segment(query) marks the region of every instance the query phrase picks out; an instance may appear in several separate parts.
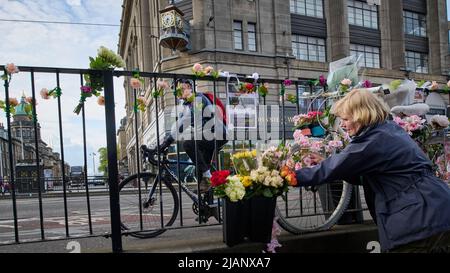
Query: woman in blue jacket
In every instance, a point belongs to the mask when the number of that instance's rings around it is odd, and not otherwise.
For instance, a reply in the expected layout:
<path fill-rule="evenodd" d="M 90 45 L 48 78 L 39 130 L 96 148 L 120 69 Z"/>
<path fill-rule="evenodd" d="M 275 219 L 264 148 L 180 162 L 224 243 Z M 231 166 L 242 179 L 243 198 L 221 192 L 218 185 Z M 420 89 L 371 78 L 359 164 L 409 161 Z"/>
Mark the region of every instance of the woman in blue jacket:
<path fill-rule="evenodd" d="M 341 118 L 341 127 L 346 130 L 352 139 L 348 146 L 341 152 L 323 160 L 319 155 L 312 155 L 313 160 L 321 163 L 311 168 L 302 168 L 296 172 L 299 186 L 309 186 L 327 183 L 337 180 L 345 180 L 350 183 L 363 185 L 369 210 L 378 227 L 379 238 L 382 250 L 392 252 L 426 252 L 449 251 L 450 241 L 450 189 L 447 184 L 433 175 L 431 168 L 431 162 L 420 148 L 402 128 L 393 122 L 387 120 L 390 111 L 388 106 L 373 94 L 363 89 L 352 91 L 332 106 L 332 113 Z"/>

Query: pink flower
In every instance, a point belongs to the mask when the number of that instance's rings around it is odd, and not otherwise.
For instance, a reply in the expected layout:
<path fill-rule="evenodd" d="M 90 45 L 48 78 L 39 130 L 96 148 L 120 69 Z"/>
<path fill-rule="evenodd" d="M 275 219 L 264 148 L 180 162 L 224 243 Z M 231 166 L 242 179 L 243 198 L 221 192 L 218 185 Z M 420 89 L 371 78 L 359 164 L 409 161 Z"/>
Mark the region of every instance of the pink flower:
<path fill-rule="evenodd" d="M 301 131 L 302 130 L 295 130 L 293 136 L 296 141 L 300 139 L 303 135 Z"/>
<path fill-rule="evenodd" d="M 343 79 L 341 82 L 342 85 L 349 86 L 353 83 L 352 82 L 351 80 L 346 78 L 347 79 Z"/>
<path fill-rule="evenodd" d="M 49 98 L 49 90 L 46 88 L 42 88 L 40 92 L 40 94 L 43 99 L 48 100 Z"/>
<path fill-rule="evenodd" d="M 140 80 L 136 78 L 131 78 L 130 80 L 130 84 L 132 87 L 132 88 L 136 89 L 140 89 L 142 86 L 142 84 Z"/>
<path fill-rule="evenodd" d="M 6 69 L 7 73 L 11 75 L 12 74 L 18 73 L 19 71 L 19 69 L 13 64 L 15 63 L 10 63 L 6 65 Z"/>
<path fill-rule="evenodd" d="M 37 103 L 33 103 L 33 98 L 31 97 L 26 97 L 25 100 L 26 102 L 33 105 L 37 105 Z"/>
<path fill-rule="evenodd" d="M 297 162 L 295 165 L 295 170 L 298 170 L 302 168 L 302 166 L 300 162 Z"/>
<path fill-rule="evenodd" d="M 80 89 L 83 93 L 90 93 L 92 92 L 92 88 L 89 86 L 81 86 Z"/>
<path fill-rule="evenodd" d="M 9 98 L 9 102 L 12 107 L 14 107 L 18 105 L 19 103 L 17 99 L 15 98 Z"/>
<path fill-rule="evenodd" d="M 324 144 L 320 141 L 313 141 L 311 144 L 310 150 L 313 152 L 319 152 L 323 145 Z"/>
<path fill-rule="evenodd" d="M 158 90 L 162 90 L 161 89 L 165 90 L 169 88 L 169 85 L 167 81 L 163 80 L 158 80 L 157 82 L 157 86 Z"/>
<path fill-rule="evenodd" d="M 102 106 L 105 105 L 105 100 L 104 96 L 99 96 L 97 102 L 98 104 Z"/>
<path fill-rule="evenodd" d="M 201 64 L 197 63 L 195 63 L 192 69 L 193 69 L 194 72 L 201 72 L 199 71 L 203 70 L 203 68 Z"/>
<path fill-rule="evenodd" d="M 371 88 L 372 87 L 372 83 L 368 80 L 363 81 L 363 84 L 362 84 L 364 88 Z"/>
<path fill-rule="evenodd" d="M 432 83 L 430 87 L 430 90 L 434 90 L 438 89 L 439 86 L 437 82 L 436 81 L 432 81 Z"/>
<path fill-rule="evenodd" d="M 325 86 L 326 84 L 326 78 L 322 75 L 320 75 L 319 79 L 319 83 L 321 86 Z"/>
<path fill-rule="evenodd" d="M 283 84 L 286 86 L 290 86 L 292 84 L 292 80 L 286 79 L 283 81 Z"/>
<path fill-rule="evenodd" d="M 214 71 L 213 67 L 211 66 L 207 66 L 204 70 L 205 74 L 209 74 L 213 71 Z"/>

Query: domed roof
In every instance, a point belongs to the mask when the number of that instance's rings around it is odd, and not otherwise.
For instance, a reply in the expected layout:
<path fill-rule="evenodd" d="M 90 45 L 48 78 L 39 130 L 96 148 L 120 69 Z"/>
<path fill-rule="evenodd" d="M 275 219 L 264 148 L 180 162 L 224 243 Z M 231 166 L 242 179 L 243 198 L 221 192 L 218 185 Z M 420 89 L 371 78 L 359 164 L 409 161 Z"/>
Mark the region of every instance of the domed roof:
<path fill-rule="evenodd" d="M 27 104 L 25 100 L 25 95 L 22 95 L 20 103 L 15 108 L 15 115 L 13 116 L 28 116 L 27 111 L 26 113 L 25 107 Z"/>

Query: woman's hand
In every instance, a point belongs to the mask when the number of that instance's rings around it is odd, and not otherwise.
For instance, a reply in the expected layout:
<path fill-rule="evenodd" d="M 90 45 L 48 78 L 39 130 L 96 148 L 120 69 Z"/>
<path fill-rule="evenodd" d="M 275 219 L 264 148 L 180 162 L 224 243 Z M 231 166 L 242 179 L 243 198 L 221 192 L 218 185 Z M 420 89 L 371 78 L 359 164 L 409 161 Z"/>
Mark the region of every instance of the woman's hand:
<path fill-rule="evenodd" d="M 325 158 L 320 155 L 316 153 L 312 153 L 308 155 L 310 156 L 309 157 L 312 162 L 312 163 L 317 164 L 324 160 L 324 159 Z"/>

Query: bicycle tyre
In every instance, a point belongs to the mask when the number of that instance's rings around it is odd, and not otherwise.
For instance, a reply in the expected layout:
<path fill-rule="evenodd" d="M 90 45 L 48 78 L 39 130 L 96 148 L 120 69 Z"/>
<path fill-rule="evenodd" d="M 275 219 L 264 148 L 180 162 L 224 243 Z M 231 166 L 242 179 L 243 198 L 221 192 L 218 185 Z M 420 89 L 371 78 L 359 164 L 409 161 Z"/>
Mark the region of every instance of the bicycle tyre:
<path fill-rule="evenodd" d="M 169 193 L 169 197 L 164 198 L 163 209 L 163 217 L 168 219 L 164 223 L 164 228 L 161 224 L 161 215 L 157 216 L 151 215 L 160 213 L 159 189 L 160 185 L 157 174 L 148 173 L 140 173 L 141 193 L 142 202 L 139 204 L 139 197 L 138 193 L 137 182 L 133 184 L 133 181 L 137 181 L 137 174 L 132 175 L 119 183 L 119 193 L 121 209 L 121 228 L 126 231 L 131 230 L 129 235 L 138 238 L 150 238 L 158 236 L 167 230 L 165 227 L 171 226 L 174 222 L 177 216 L 179 209 L 179 205 L 177 193 L 172 184 L 163 180 L 163 192 L 167 189 Z M 140 214 L 139 206 L 155 197 L 153 204 L 150 204 L 148 208 L 142 207 L 142 213 L 143 223 L 141 227 L 139 212 Z M 153 195 L 149 197 L 149 192 L 154 184 L 156 188 Z M 146 190 L 145 183 L 146 178 L 149 186 Z M 124 189 L 131 187 L 131 190 Z"/>
<path fill-rule="evenodd" d="M 317 194 L 321 189 L 316 192 L 308 191 L 301 187 L 290 187 L 289 191 L 286 197 L 288 201 L 286 206 L 286 202 L 281 198 L 277 199 L 276 215 L 278 224 L 284 229 L 289 232 L 296 235 L 313 232 L 327 230 L 331 228 L 340 218 L 345 211 L 350 202 L 352 190 L 352 185 L 342 180 L 342 188 L 337 190 L 336 189 L 337 195 L 333 196 L 333 192 L 329 194 L 331 186 L 328 184 L 318 186 L 322 187 L 322 196 L 313 198 L 316 203 L 318 199 L 322 210 L 321 214 L 317 214 L 317 203 L 312 209 L 308 200 L 303 195 Z M 322 205 L 324 199 L 328 201 L 331 196 L 332 203 L 337 203 L 336 205 L 326 204 L 327 207 L 333 207 L 325 212 Z M 317 222 L 313 223 L 314 218 L 318 220 Z M 300 202 L 299 195 L 303 201 Z M 310 214 L 311 209 L 315 211 Z M 300 214 L 295 213 L 300 210 Z M 325 188 L 325 195 L 323 194 L 324 190 Z M 303 213 L 306 209 L 307 213 Z"/>

